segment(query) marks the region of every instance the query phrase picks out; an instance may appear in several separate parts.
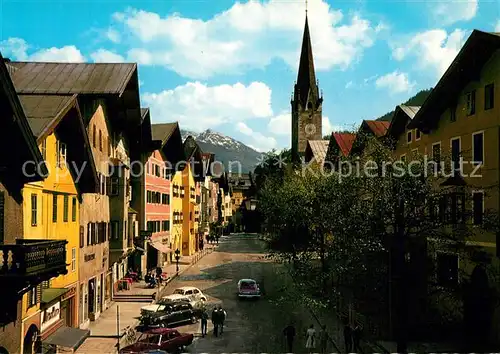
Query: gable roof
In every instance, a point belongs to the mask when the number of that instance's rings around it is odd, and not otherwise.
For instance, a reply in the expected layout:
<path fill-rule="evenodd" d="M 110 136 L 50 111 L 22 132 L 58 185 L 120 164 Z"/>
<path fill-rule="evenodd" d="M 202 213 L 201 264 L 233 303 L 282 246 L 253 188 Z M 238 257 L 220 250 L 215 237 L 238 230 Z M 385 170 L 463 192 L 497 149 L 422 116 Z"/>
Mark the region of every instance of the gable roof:
<path fill-rule="evenodd" d="M 179 170 L 184 167 L 178 162 L 185 161 L 184 148 L 179 126 L 177 122 L 173 123 L 151 124 L 152 136 L 153 142 L 159 142 L 157 148 L 162 150 L 163 153 L 173 169 Z"/>
<path fill-rule="evenodd" d="M 310 157 L 315 159 L 315 161 L 321 165 L 323 164 L 325 159 L 329 143 L 329 141 L 327 140 L 308 140 L 307 142 L 306 151 L 306 155 L 309 155 Z"/>
<path fill-rule="evenodd" d="M 202 153 L 202 159 L 205 173 L 207 176 L 211 176 L 214 169 L 213 168 L 215 160 L 215 154 L 211 153 Z"/>
<path fill-rule="evenodd" d="M 9 184 L 4 177 L 5 177 L 15 184 L 26 182 L 43 180 L 45 176 L 48 172 L 46 167 L 43 163 L 43 158 L 29 125 L 24 111 L 11 80 L 9 71 L 4 62 L 4 59 L 0 52 L 0 109 L 2 113 L 0 116 L 0 130 L 3 136 L 0 143 L 0 146 L 3 151 L 1 165 L 6 168 L 7 175 L 5 176 L 1 173 L 1 177 L 4 184 Z M 29 173 L 22 173 L 22 165 L 27 161 L 32 161 L 41 168 L 35 168 Z M 16 146 L 15 153 L 7 153 L 12 146 Z"/>
<path fill-rule="evenodd" d="M 390 122 L 390 125 L 387 131 L 387 135 L 390 135 L 393 139 L 397 139 L 405 130 L 408 124 L 415 116 L 418 112 L 421 106 L 413 106 L 399 105 L 395 108 L 393 116 Z"/>
<path fill-rule="evenodd" d="M 437 123 L 438 119 L 445 110 L 456 103 L 456 98 L 467 84 L 471 81 L 476 80 L 482 68 L 496 51 L 500 48 L 500 33 L 490 33 L 477 30 L 474 30 L 437 84 L 431 92 L 410 124 L 408 128 L 418 128 L 423 131 L 427 131 L 431 127 Z"/>
<path fill-rule="evenodd" d="M 152 124 L 152 136 L 153 140 L 161 141 L 163 145 L 170 137 L 178 126 L 178 122 L 177 122 L 172 123 Z"/>
<path fill-rule="evenodd" d="M 67 158 L 69 169 L 75 180 L 81 168 L 81 178 L 75 184 L 80 192 L 85 193 L 95 193 L 99 185 L 99 181 L 88 135 L 78 106 L 77 95 L 66 96 L 24 95 L 18 95 L 25 109 L 28 121 L 32 131 L 38 142 L 40 142 L 49 135 L 53 133 L 58 134 L 58 138 L 67 144 Z"/>
<path fill-rule="evenodd" d="M 27 94 L 57 94 L 61 95 L 74 94 L 123 94 L 129 81 L 137 70 L 137 64 L 133 63 L 55 63 L 33 62 L 10 62 L 10 65 L 16 68 L 12 73 L 12 80 L 18 93 Z"/>
<path fill-rule="evenodd" d="M 362 128 L 363 126 L 370 130 L 377 138 L 384 136 L 386 134 L 388 127 L 389 129 L 390 122 L 388 121 L 367 120 L 363 120 L 362 124 Z"/>
<path fill-rule="evenodd" d="M 347 157 L 349 154 L 353 144 L 356 137 L 356 133 L 341 133 L 333 132 L 332 136 L 338 147 L 343 156 Z"/>

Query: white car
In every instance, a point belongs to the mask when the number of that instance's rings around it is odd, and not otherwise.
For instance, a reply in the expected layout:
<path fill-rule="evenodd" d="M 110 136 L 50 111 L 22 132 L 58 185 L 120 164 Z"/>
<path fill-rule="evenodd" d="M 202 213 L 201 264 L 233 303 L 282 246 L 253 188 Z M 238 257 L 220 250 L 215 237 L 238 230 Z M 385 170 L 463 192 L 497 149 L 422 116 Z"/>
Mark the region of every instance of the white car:
<path fill-rule="evenodd" d="M 254 298 L 256 299 L 261 297 L 261 291 L 256 281 L 252 279 L 240 279 L 237 286 L 238 296 L 240 298 Z"/>
<path fill-rule="evenodd" d="M 185 286 L 186 287 L 182 287 L 175 289 L 172 295 L 181 295 L 187 297 L 192 301 L 198 302 L 199 301 L 207 301 L 207 297 L 201 292 L 201 290 L 195 287 Z"/>
<path fill-rule="evenodd" d="M 157 303 L 141 307 L 141 314 L 143 314 L 147 312 L 154 312 L 163 311 L 166 307 L 167 304 L 174 302 L 182 301 L 191 302 L 191 301 L 188 297 L 181 295 L 177 294 L 173 294 L 171 295 L 165 296 L 160 299 Z"/>

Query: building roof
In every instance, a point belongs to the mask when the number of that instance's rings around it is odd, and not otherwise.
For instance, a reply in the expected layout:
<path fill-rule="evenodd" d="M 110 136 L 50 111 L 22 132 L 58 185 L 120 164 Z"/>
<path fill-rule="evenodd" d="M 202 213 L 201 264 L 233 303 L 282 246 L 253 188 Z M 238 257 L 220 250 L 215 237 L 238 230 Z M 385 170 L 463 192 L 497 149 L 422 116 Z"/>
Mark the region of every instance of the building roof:
<path fill-rule="evenodd" d="M 46 130 L 50 128 L 50 125 L 57 122 L 68 110 L 74 106 L 76 98 L 76 95 L 66 95 L 62 96 L 54 95 L 18 95 L 27 117 L 34 136 L 38 138 L 43 135 Z"/>
<path fill-rule="evenodd" d="M 418 112 L 421 106 L 414 106 L 398 105 L 396 107 L 388 129 L 387 134 L 388 135 L 392 136 L 392 138 L 397 139 L 402 132 L 404 132 L 408 124 L 415 116 Z"/>
<path fill-rule="evenodd" d="M 9 178 L 14 182 L 25 182 L 42 180 L 44 175 L 48 173 L 45 164 L 41 164 L 43 158 L 39 149 L 35 138 L 31 130 L 22 106 L 16 93 L 15 88 L 11 80 L 9 70 L 6 66 L 2 56 L 0 53 L 0 106 L 2 110 L 2 114 L 0 117 L 0 129 L 2 138 L 0 144 L 2 152 L 3 150 L 1 165 L 7 168 Z M 28 173 L 22 173 L 22 165 L 27 161 L 32 161 L 41 168 L 36 168 Z M 8 149 L 15 145 L 17 154 L 12 154 L 8 153 Z M 7 184 L 2 174 L 3 183 Z"/>
<path fill-rule="evenodd" d="M 152 134 L 153 140 L 157 140 L 162 141 L 163 144 L 167 141 L 178 126 L 178 121 L 173 123 L 152 124 Z"/>
<path fill-rule="evenodd" d="M 137 68 L 135 63 L 53 63 L 35 62 L 10 62 L 10 65 L 18 69 L 16 70 L 11 70 L 11 77 L 17 92 L 23 94 L 57 94 L 61 95 L 80 94 L 122 94 Z"/>
<path fill-rule="evenodd" d="M 312 48 L 309 28 L 307 14 L 306 15 L 304 30 L 301 51 L 299 62 L 299 67 L 297 79 L 294 92 L 294 101 L 300 102 L 302 106 L 305 106 L 308 98 L 312 100 L 313 104 L 316 104 L 316 101 L 319 100 L 319 94 L 316 80 Z"/>
<path fill-rule="evenodd" d="M 329 141 L 327 140 L 309 140 L 308 139 L 307 144 L 310 149 L 312 153 L 312 157 L 320 164 L 323 164 L 325 160 L 326 154 L 328 149 Z"/>
<path fill-rule="evenodd" d="M 381 137 L 385 135 L 390 125 L 390 122 L 388 121 L 367 120 L 366 120 L 362 121 L 371 131 L 376 137 Z"/>
<path fill-rule="evenodd" d="M 355 139 L 356 139 L 356 134 L 352 133 L 341 133 L 334 132 L 332 135 L 338 146 L 342 154 L 347 157 L 349 154 Z"/>
<path fill-rule="evenodd" d="M 434 126 L 443 112 L 450 107 L 455 105 L 457 97 L 468 83 L 477 79 L 482 68 L 496 51 L 500 48 L 500 34 L 474 30 L 465 43 L 455 58 L 425 101 L 416 115 L 409 125 L 409 128 L 419 128 L 424 132 L 430 127 Z"/>

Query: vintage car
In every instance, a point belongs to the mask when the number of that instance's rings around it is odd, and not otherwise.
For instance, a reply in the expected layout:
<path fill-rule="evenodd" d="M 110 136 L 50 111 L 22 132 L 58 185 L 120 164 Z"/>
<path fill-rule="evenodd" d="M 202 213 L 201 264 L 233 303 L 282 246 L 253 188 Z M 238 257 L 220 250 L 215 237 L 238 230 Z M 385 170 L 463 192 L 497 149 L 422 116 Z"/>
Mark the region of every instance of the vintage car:
<path fill-rule="evenodd" d="M 147 332 L 150 328 L 168 327 L 177 325 L 188 322 L 195 324 L 198 321 L 199 315 L 189 302 L 185 301 L 178 301 L 174 302 L 168 302 L 163 304 L 154 312 L 143 312 L 139 319 L 141 323 L 135 329 L 140 332 Z"/>
<path fill-rule="evenodd" d="M 207 297 L 201 292 L 201 290 L 195 287 L 185 286 L 186 287 L 181 287 L 174 290 L 173 295 L 180 295 L 188 297 L 191 301 L 207 301 Z"/>
<path fill-rule="evenodd" d="M 238 281 L 238 283 L 237 290 L 239 299 L 240 298 L 260 298 L 261 294 L 261 291 L 256 281 L 252 279 L 242 279 Z"/>
<path fill-rule="evenodd" d="M 121 349 L 119 353 L 121 354 L 144 353 L 150 353 L 162 351 L 170 353 L 178 353 L 182 352 L 184 348 L 193 342 L 193 334 L 181 333 L 174 329 L 166 328 L 156 328 L 144 332 L 139 338 L 136 343 L 132 344 Z"/>
<path fill-rule="evenodd" d="M 189 298 L 185 296 L 176 294 L 172 295 L 169 295 L 162 298 L 156 303 L 154 304 L 148 305 L 141 307 L 141 315 L 152 313 L 164 310 L 164 309 L 166 305 L 170 305 L 175 302 L 191 302 Z"/>

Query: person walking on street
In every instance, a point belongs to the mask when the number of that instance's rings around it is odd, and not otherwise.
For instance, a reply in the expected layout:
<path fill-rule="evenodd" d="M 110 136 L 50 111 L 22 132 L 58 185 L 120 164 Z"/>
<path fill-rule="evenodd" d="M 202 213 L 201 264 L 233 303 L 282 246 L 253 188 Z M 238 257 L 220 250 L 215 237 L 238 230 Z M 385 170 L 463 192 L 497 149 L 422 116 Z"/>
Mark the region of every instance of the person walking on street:
<path fill-rule="evenodd" d="M 288 353 L 292 353 L 293 351 L 293 343 L 296 333 L 295 326 L 294 328 L 293 323 L 289 323 L 291 324 L 284 328 L 283 333 L 286 338 L 287 342 L 287 345 Z"/>
<path fill-rule="evenodd" d="M 314 328 L 314 325 L 311 324 L 309 328 L 306 333 L 306 349 L 308 349 L 308 353 L 312 353 L 314 348 L 315 348 L 316 343 L 316 332 Z"/>
<path fill-rule="evenodd" d="M 223 332 L 225 319 L 226 319 L 227 315 L 226 311 L 219 305 L 219 310 L 218 310 L 220 318 L 220 334 L 224 333 Z"/>
<path fill-rule="evenodd" d="M 320 353 L 325 354 L 326 354 L 327 350 L 327 346 L 328 336 L 325 325 L 323 325 L 319 333 L 319 339 L 320 349 Z"/>
<path fill-rule="evenodd" d="M 344 331 L 344 337 L 345 349 L 346 353 L 351 353 L 352 349 L 352 343 L 353 345 L 352 338 L 352 329 L 348 321 L 345 322 Z"/>
<path fill-rule="evenodd" d="M 207 335 L 207 331 L 208 317 L 209 317 L 207 312 L 205 308 L 203 308 L 201 315 L 201 329 L 202 337 L 205 337 L 206 333 Z"/>
<path fill-rule="evenodd" d="M 358 322 L 352 332 L 353 346 L 353 351 L 357 353 L 363 353 L 363 352 L 360 346 L 360 341 L 361 337 L 362 327 Z"/>
<path fill-rule="evenodd" d="M 219 318 L 218 309 L 215 307 L 213 308 L 211 319 L 213 324 L 214 330 L 214 334 L 217 338 L 218 336 L 218 324 Z"/>

